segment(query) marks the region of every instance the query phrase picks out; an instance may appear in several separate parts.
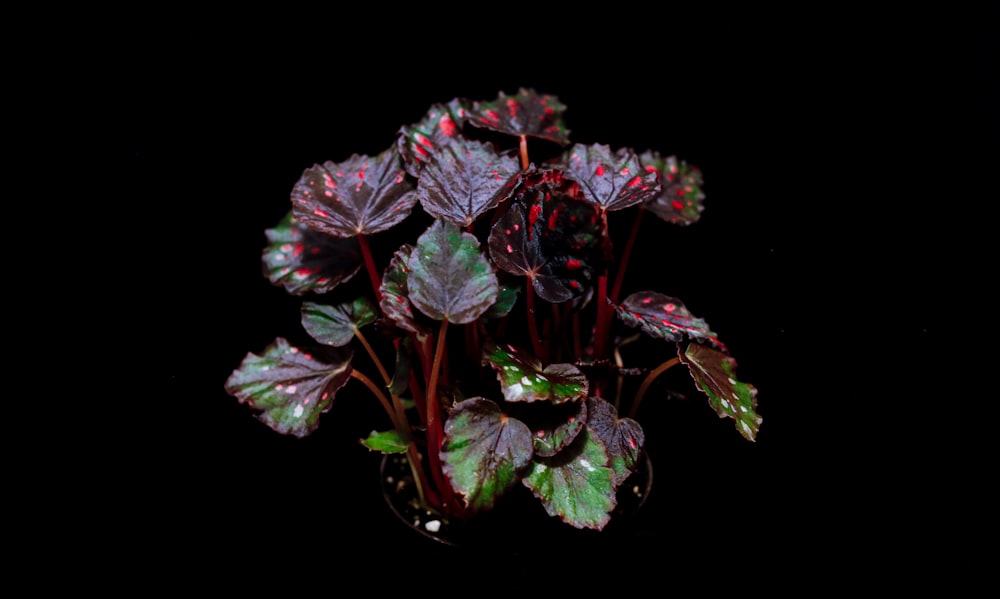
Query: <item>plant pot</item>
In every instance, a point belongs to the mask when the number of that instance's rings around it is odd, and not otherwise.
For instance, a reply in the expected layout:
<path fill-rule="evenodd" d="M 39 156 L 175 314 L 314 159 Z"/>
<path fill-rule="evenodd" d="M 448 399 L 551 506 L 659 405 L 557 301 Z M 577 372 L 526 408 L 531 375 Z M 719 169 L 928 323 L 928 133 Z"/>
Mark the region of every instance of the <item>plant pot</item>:
<path fill-rule="evenodd" d="M 407 460 L 404 454 L 386 454 L 380 464 L 381 485 L 384 499 L 394 516 L 411 531 L 437 543 L 455 547 L 486 547 L 518 554 L 519 548 L 543 539 L 549 543 L 565 543 L 574 547 L 628 534 L 635 517 L 647 500 L 653 485 L 653 466 L 647 454 L 642 457 L 638 469 L 619 487 L 616 506 L 612 513 L 611 521 L 601 530 L 578 529 L 546 513 L 542 505 L 526 487 L 519 486 L 498 501 L 492 510 L 480 513 L 467 520 L 450 520 L 425 508 L 421 507 Z"/>

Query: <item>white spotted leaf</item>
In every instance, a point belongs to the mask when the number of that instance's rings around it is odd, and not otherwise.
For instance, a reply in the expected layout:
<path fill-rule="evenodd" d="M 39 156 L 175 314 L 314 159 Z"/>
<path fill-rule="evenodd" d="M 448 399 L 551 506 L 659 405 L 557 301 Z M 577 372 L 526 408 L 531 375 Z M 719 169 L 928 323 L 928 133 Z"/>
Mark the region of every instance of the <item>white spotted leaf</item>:
<path fill-rule="evenodd" d="M 579 401 L 586 397 L 589 391 L 589 383 L 585 375 L 574 365 L 567 363 L 560 363 L 543 366 L 538 359 L 509 344 L 498 344 L 489 340 L 484 346 L 483 361 L 490 364 L 496 371 L 505 399 L 511 402 L 525 402 L 546 401 L 556 404 L 571 401 Z"/>
<path fill-rule="evenodd" d="M 238 399 L 240 403 L 249 405 L 256 417 L 278 433 L 304 437 L 312 433 L 318 427 L 320 415 L 329 410 L 336 393 L 351 377 L 353 351 L 348 348 L 319 347 L 314 355 L 291 345 L 286 339 L 279 337 L 259 355 L 248 353 L 237 368 L 231 374 L 225 384 L 225 391 Z"/>
<path fill-rule="evenodd" d="M 687 365 L 697 387 L 707 395 L 711 406 L 721 418 L 731 418 L 735 420 L 737 429 L 747 440 L 754 441 L 763 418 L 756 413 L 757 399 L 757 389 L 752 385 L 739 381 L 735 373 L 737 364 L 735 359 L 726 354 L 706 346 L 691 342 L 685 351 L 678 352 L 681 362 Z"/>

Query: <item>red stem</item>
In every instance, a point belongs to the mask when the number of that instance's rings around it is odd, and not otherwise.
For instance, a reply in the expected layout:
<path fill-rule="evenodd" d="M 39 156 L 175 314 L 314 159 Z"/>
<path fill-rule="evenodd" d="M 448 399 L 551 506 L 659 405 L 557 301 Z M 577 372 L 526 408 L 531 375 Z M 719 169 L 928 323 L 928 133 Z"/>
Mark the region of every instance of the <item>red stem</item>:
<path fill-rule="evenodd" d="M 645 204 L 639 206 L 632 224 L 631 230 L 626 240 L 626 244 L 620 260 L 610 298 L 613 302 L 617 302 L 618 300 L 626 268 L 629 262 L 631 252 L 634 246 L 635 239 L 637 238 L 640 224 L 645 210 Z"/>
<path fill-rule="evenodd" d="M 543 355 L 541 340 L 539 336 L 535 312 L 535 295 L 531 281 L 529 280 L 526 285 L 526 307 L 529 332 L 535 356 L 544 363 L 546 361 Z"/>
<path fill-rule="evenodd" d="M 380 291 L 381 283 L 381 279 L 380 274 L 376 268 L 366 235 L 360 234 L 357 236 L 364 260 L 375 294 L 377 304 L 381 305 L 381 295 Z"/>

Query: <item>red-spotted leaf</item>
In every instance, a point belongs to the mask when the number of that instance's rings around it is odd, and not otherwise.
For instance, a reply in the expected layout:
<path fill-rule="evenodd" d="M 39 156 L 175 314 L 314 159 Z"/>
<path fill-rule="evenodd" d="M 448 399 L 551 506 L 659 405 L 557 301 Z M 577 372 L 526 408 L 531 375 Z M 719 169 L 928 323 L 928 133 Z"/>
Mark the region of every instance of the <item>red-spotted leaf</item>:
<path fill-rule="evenodd" d="M 532 462 L 532 467 L 522 481 L 542 503 L 547 513 L 577 528 L 603 529 L 610 520 L 610 515 L 617 503 L 613 469 L 607 467 L 608 455 L 600 440 L 586 428 L 577 437 L 572 446 L 554 457 L 537 459 Z"/>
<path fill-rule="evenodd" d="M 692 315 L 681 301 L 676 298 L 652 291 L 642 291 L 631 294 L 620 304 L 612 304 L 619 318 L 629 326 L 638 327 L 644 332 L 652 337 L 674 342 L 690 339 L 708 342 L 727 354 L 728 350 L 709 328 L 705 321 Z"/>
<path fill-rule="evenodd" d="M 566 363 L 551 364 L 543 367 L 540 361 L 508 344 L 499 345 L 489 340 L 484 346 L 483 363 L 489 363 L 496 371 L 505 399 L 511 402 L 526 402 L 545 401 L 555 404 L 571 401 L 579 401 L 586 397 L 589 391 L 589 384 L 585 375 L 574 365 Z"/>
<path fill-rule="evenodd" d="M 661 193 L 646 204 L 647 209 L 663 220 L 673 224 L 686 226 L 697 222 L 704 209 L 703 201 L 706 195 L 702 192 L 703 178 L 700 169 L 683 161 L 679 163 L 675 156 L 662 157 L 658 152 L 648 151 L 639 155 L 639 159 L 647 170 L 652 170 L 659 173 L 662 187 Z"/>
<path fill-rule="evenodd" d="M 408 279 L 408 270 L 407 266 L 413 249 L 412 245 L 403 245 L 395 252 L 383 274 L 382 282 L 380 287 L 381 301 L 380 305 L 385 315 L 399 327 L 407 331 L 418 334 L 425 334 L 428 330 L 428 324 L 427 319 L 422 319 L 420 314 L 413 312 L 409 296 L 407 283 Z"/>
<path fill-rule="evenodd" d="M 520 88 L 517 94 L 509 96 L 501 91 L 495 100 L 486 102 L 475 102 L 467 120 L 472 125 L 516 137 L 527 136 L 545 139 L 564 146 L 569 144 L 569 131 L 565 126 L 562 118 L 566 108 L 556 96 L 538 93 L 531 88 Z"/>
<path fill-rule="evenodd" d="M 348 348 L 324 348 L 322 359 L 289 344 L 286 339 L 279 337 L 260 355 L 248 353 L 239 366 L 226 380 L 225 391 L 252 408 L 257 418 L 279 433 L 305 437 L 317 428 L 320 414 L 329 410 L 336 393 L 351 377 L 353 352 Z"/>
<path fill-rule="evenodd" d="M 697 387 L 707 395 L 711 406 L 721 418 L 733 418 L 736 422 L 738 431 L 748 440 L 754 441 L 763 418 L 756 413 L 757 399 L 757 390 L 754 386 L 737 380 L 735 373 L 737 363 L 731 356 L 703 345 L 691 343 L 684 352 L 678 352 L 681 362 L 687 365 Z"/>
<path fill-rule="evenodd" d="M 496 302 L 499 287 L 498 279 L 493 267 L 480 250 L 478 239 L 449 221 L 436 219 L 420 237 L 408 261 L 408 274 L 407 283 L 410 301 L 423 313 L 435 320 L 446 320 L 451 323 L 462 324 L 474 321 Z"/>
<path fill-rule="evenodd" d="M 361 440 L 361 444 L 372 451 L 378 451 L 382 453 L 406 453 L 409 443 L 396 430 L 388 430 L 390 431 L 380 432 L 372 431 L 367 438 Z"/>
<path fill-rule="evenodd" d="M 544 403 L 522 404 L 511 409 L 519 411 L 513 413 L 527 423 L 531 429 L 535 456 L 540 457 L 551 457 L 568 447 L 585 428 L 588 421 L 587 403 L 583 400 L 552 405 Z"/>
<path fill-rule="evenodd" d="M 360 269 L 362 261 L 358 239 L 346 239 L 335 237 L 314 231 L 299 222 L 289 210 L 276 227 L 264 231 L 268 241 L 262 256 L 264 274 L 274 285 L 284 287 L 286 291 L 294 295 L 302 295 L 308 292 L 322 294 L 351 279 Z"/>
<path fill-rule="evenodd" d="M 644 431 L 638 422 L 630 418 L 620 418 L 614 405 L 600 397 L 589 397 L 587 401 L 587 423 L 594 435 L 601 440 L 606 449 L 614 475 L 615 488 L 637 469 L 645 442 Z"/>
<path fill-rule="evenodd" d="M 414 183 L 403 168 L 397 145 L 393 145 L 375 157 L 354 154 L 346 161 L 339 163 L 327 162 L 306 169 L 293 189 L 291 196 L 294 216 L 311 229 L 338 237 L 352 237 L 363 234 L 368 235 L 388 229 L 405 219 L 411 212 L 416 200 Z"/>
<path fill-rule="evenodd" d="M 408 173 L 415 177 L 419 177 L 430 156 L 449 140 L 454 139 L 460 134 L 467 115 L 468 110 L 472 103 L 459 97 L 446 104 L 433 104 L 422 120 L 414 124 L 400 128 L 397 141 L 404 167 Z"/>
<path fill-rule="evenodd" d="M 343 346 L 350 342 L 359 328 L 375 321 L 378 315 L 375 305 L 366 297 L 361 297 L 349 303 L 343 303 L 333 306 L 305 301 L 301 307 L 301 324 L 311 337 L 323 344 L 335 346 Z"/>
<path fill-rule="evenodd" d="M 467 507 L 473 512 L 487 510 L 517 482 L 532 456 L 532 443 L 530 430 L 523 422 L 505 415 L 493 401 L 480 397 L 474 397 L 456 403 L 450 411 L 444 426 L 444 440 L 440 454 L 444 472 L 454 489 L 462 496 Z"/>
<path fill-rule="evenodd" d="M 608 145 L 600 144 L 574 144 L 567 159 L 566 177 L 578 183 L 581 191 L 587 200 L 607 211 L 619 210 L 648 201 L 660 195 L 661 187 L 658 173 L 644 168 L 635 152 L 628 148 L 621 148 L 613 153 Z"/>
<path fill-rule="evenodd" d="M 436 218 L 447 220 L 461 227 L 468 227 L 482 214 L 496 207 L 499 202 L 509 197 L 519 178 L 520 167 L 518 160 L 512 157 L 498 154 L 492 145 L 473 140 L 451 139 L 431 154 L 419 178 L 416 192 L 418 200 L 426 212 Z"/>

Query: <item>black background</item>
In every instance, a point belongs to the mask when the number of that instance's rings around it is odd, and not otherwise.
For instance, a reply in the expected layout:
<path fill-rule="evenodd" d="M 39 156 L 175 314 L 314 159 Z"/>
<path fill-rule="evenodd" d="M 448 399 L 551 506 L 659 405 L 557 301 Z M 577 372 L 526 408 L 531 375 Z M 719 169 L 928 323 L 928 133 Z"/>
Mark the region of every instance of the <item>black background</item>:
<path fill-rule="evenodd" d="M 129 460 L 123 522 L 128 542 L 158 555 L 149 580 L 170 584 L 172 572 L 216 574 L 238 581 L 302 582 L 377 581 L 372 564 L 397 561 L 413 568 L 470 572 L 520 585 L 541 571 L 557 577 L 592 575 L 595 567 L 614 579 L 691 580 L 709 584 L 780 580 L 790 571 L 822 573 L 829 584 L 847 584 L 860 574 L 886 572 L 883 555 L 925 556 L 928 536 L 950 528 L 924 516 L 919 527 L 901 506 L 922 504 L 942 470 L 949 485 L 964 482 L 933 431 L 950 427 L 954 396 L 932 411 L 942 354 L 968 306 L 956 261 L 979 254 L 984 241 L 973 233 L 954 238 L 953 223 L 984 199 L 968 189 L 996 150 L 996 121 L 986 119 L 995 46 L 974 34 L 957 46 L 854 22 L 837 33 L 747 23 L 663 18 L 659 27 L 640 12 L 575 24 L 524 15 L 496 27 L 438 23 L 430 14 L 391 26 L 372 15 L 304 15 L 286 26 L 210 25 L 193 20 L 125 35 L 119 47 L 127 190 L 158 207 L 141 234 L 149 249 L 149 289 L 132 305 L 160 334 L 141 337 L 143 422 L 123 430 L 114 460 Z M 701 400 L 648 402 L 646 426 L 656 482 L 633 536 L 575 556 L 572 547 L 544 547 L 526 538 L 523 552 L 510 556 L 456 551 L 415 536 L 390 517 L 378 488 L 377 459 L 356 441 L 387 422 L 367 394 L 339 398 L 315 435 L 301 440 L 274 434 L 222 388 L 242 357 L 297 329 L 299 302 L 265 280 L 259 262 L 265 234 L 289 209 L 289 192 L 305 167 L 381 151 L 394 142 L 398 127 L 418 121 L 432 104 L 458 97 L 488 100 L 523 87 L 555 95 L 568 107 L 564 119 L 573 141 L 658 150 L 700 166 L 705 176 L 706 209 L 700 222 L 687 229 L 650 226 L 640 244 L 635 290 L 644 280 L 685 301 L 731 347 L 741 379 L 756 386 L 763 423 L 756 443 L 747 442 Z"/>

